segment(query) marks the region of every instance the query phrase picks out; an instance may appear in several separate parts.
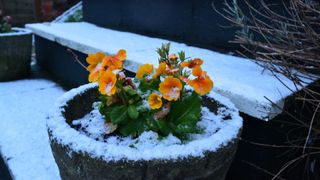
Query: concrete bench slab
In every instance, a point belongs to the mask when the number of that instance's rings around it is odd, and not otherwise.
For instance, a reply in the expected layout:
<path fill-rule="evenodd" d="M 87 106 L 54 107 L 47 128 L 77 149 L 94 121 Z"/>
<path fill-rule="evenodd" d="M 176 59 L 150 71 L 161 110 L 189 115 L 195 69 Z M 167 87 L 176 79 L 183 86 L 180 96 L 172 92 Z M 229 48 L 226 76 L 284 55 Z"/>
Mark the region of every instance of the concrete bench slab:
<path fill-rule="evenodd" d="M 271 119 L 282 112 L 280 108 L 284 107 L 284 102 L 287 97 L 292 95 L 293 92 L 287 88 L 276 78 L 270 72 L 265 71 L 252 60 L 223 54 L 210 50 L 189 46 L 185 44 L 175 42 L 171 42 L 172 52 L 185 51 L 187 56 L 198 57 L 204 59 L 205 63 L 203 67 L 214 80 L 215 86 L 213 90 L 229 98 L 236 106 L 240 111 L 252 116 L 266 121 Z M 32 30 L 36 35 L 64 46 L 81 52 L 85 54 L 101 51 L 110 54 L 116 53 L 120 49 L 126 49 L 128 57 L 125 63 L 125 69 L 130 71 L 135 72 L 139 66 L 144 63 L 149 63 L 158 66 L 158 56 L 155 49 L 169 40 L 149 37 L 132 33 L 117 31 L 100 27 L 86 22 L 78 23 L 53 23 L 31 24 L 25 26 Z M 276 74 L 279 79 L 288 87 L 292 89 L 297 89 L 292 82 L 280 74 Z M 297 87 L 298 90 L 304 87 Z"/>

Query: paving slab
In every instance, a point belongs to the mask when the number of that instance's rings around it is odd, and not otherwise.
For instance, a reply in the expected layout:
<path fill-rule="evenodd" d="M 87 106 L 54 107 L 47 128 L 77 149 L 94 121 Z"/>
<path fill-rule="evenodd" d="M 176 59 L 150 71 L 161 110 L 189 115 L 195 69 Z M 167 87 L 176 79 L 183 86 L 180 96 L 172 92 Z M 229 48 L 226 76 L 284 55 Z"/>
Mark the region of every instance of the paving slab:
<path fill-rule="evenodd" d="M 46 119 L 47 113 L 54 103 L 57 98 L 65 92 L 59 85 L 51 81 L 43 79 L 30 79 L 28 80 L 22 80 L 7 82 L 0 82 L 0 89 L 0 152 L 5 163 L 8 167 L 12 178 L 18 180 L 59 180 L 60 178 L 59 172 L 51 151 L 46 126 Z"/>

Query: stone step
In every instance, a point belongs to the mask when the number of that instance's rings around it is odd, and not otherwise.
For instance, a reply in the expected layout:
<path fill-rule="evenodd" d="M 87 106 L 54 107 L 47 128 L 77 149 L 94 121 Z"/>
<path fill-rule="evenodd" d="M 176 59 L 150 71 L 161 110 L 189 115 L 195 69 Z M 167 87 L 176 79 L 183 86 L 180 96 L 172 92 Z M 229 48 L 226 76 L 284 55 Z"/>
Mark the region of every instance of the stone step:
<path fill-rule="evenodd" d="M 181 43 L 171 42 L 172 52 L 185 51 L 187 56 L 202 58 L 205 62 L 203 67 L 213 79 L 215 84 L 213 90 L 229 98 L 236 106 L 240 111 L 256 118 L 267 121 L 281 113 L 284 106 L 285 99 L 294 93 L 286 87 L 296 89 L 292 82 L 280 74 L 275 74 L 282 82 L 282 83 L 269 72 L 260 67 L 252 60 L 223 54 L 210 50 L 189 46 Z M 117 31 L 100 27 L 86 22 L 79 23 L 55 23 L 29 24 L 25 26 L 32 30 L 36 36 L 52 41 L 64 47 L 73 49 L 85 54 L 101 51 L 110 54 L 114 54 L 120 49 L 126 49 L 128 54 L 124 69 L 135 72 L 139 66 L 144 63 L 148 63 L 158 66 L 158 56 L 155 50 L 168 40 L 149 37 L 132 33 Z M 298 87 L 297 90 L 299 90 L 304 87 Z M 287 87 L 282 84 L 283 82 Z M 311 81 L 306 83 L 312 83 Z"/>

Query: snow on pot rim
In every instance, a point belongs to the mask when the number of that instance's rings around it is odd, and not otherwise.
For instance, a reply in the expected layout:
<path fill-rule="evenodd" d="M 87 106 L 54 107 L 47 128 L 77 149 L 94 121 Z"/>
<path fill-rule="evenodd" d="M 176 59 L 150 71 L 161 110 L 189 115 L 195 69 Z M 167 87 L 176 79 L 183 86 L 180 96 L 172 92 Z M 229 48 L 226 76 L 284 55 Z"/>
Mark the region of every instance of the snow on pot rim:
<path fill-rule="evenodd" d="M 14 36 L 25 35 L 32 34 L 32 31 L 28 29 L 24 28 L 13 27 L 12 30 L 12 31 L 4 33 L 0 33 L 0 37 L 7 36 Z"/>
<path fill-rule="evenodd" d="M 84 93 L 88 90 L 97 87 L 97 83 L 90 83 L 71 90 L 58 99 L 50 113 L 47 120 L 47 126 L 51 139 L 64 146 L 69 150 L 71 157 L 72 152 L 85 153 L 94 158 L 99 158 L 106 161 L 133 160 L 131 161 L 148 160 L 153 160 L 157 159 L 162 160 L 176 160 L 191 157 L 203 157 L 208 152 L 212 152 L 216 151 L 221 147 L 227 146 L 230 142 L 234 141 L 238 138 L 242 125 L 242 119 L 239 115 L 238 111 L 232 103 L 226 98 L 211 91 L 208 97 L 213 98 L 228 108 L 228 112 L 230 116 L 230 120 L 223 121 L 221 129 L 207 138 L 190 141 L 185 144 L 176 144 L 163 147 L 140 150 L 130 147 L 117 144 L 110 144 L 103 142 L 97 141 L 81 133 L 69 125 L 64 117 L 63 113 L 65 110 L 64 108 L 70 100 L 71 100 L 77 95 Z"/>

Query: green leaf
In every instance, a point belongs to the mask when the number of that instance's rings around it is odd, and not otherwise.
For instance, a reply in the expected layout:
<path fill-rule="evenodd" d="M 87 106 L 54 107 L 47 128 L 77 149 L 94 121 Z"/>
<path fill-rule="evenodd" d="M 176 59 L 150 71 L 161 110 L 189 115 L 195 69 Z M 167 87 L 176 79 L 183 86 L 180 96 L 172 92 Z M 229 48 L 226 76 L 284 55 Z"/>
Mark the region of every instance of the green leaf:
<path fill-rule="evenodd" d="M 156 121 L 152 116 L 148 115 L 146 114 L 148 113 L 141 114 L 143 115 L 141 116 L 145 117 L 146 121 L 146 123 L 149 128 L 150 129 L 157 132 L 159 130 L 158 125 L 156 122 Z"/>
<path fill-rule="evenodd" d="M 155 120 L 155 122 L 157 125 L 162 135 L 166 136 L 170 134 L 172 131 L 169 123 L 165 120 Z"/>
<path fill-rule="evenodd" d="M 131 135 L 135 137 L 139 135 L 145 131 L 146 129 L 146 127 L 144 121 L 141 119 L 130 119 L 127 123 L 120 126 L 119 129 L 120 133 L 125 136 L 127 136 Z"/>
<path fill-rule="evenodd" d="M 200 118 L 201 106 L 201 100 L 199 96 L 199 95 L 194 92 L 190 95 L 189 95 L 180 101 L 176 101 L 172 104 L 170 112 L 168 115 L 168 120 L 176 125 L 186 121 L 189 120 L 191 120 L 190 115 L 194 115 L 197 119 Z"/>
<path fill-rule="evenodd" d="M 137 92 L 134 90 L 133 90 L 131 86 L 126 86 L 123 88 L 126 93 L 131 96 L 137 95 Z"/>
<path fill-rule="evenodd" d="M 112 111 L 110 112 L 110 116 L 112 123 L 117 124 L 119 124 L 124 121 L 128 118 L 127 113 L 128 109 L 127 106 L 123 105 L 118 106 L 114 107 Z"/>
<path fill-rule="evenodd" d="M 129 105 L 128 108 L 128 114 L 131 119 L 137 119 L 139 115 L 139 111 L 138 113 L 136 106 L 132 105 Z"/>
<path fill-rule="evenodd" d="M 181 52 L 178 52 L 179 59 L 180 59 L 182 63 L 185 59 L 185 52 L 184 51 L 180 51 Z"/>
<path fill-rule="evenodd" d="M 148 91 L 149 90 L 158 90 L 159 88 L 160 81 L 159 79 L 155 79 L 147 80 L 144 78 L 140 81 L 139 89 L 144 92 Z"/>
<path fill-rule="evenodd" d="M 183 135 L 187 133 L 191 133 L 196 131 L 196 126 L 198 119 L 199 118 L 195 115 L 193 114 L 188 114 L 180 123 L 176 125 L 176 128 L 174 128 L 175 133 L 173 134 L 182 135 Z"/>

